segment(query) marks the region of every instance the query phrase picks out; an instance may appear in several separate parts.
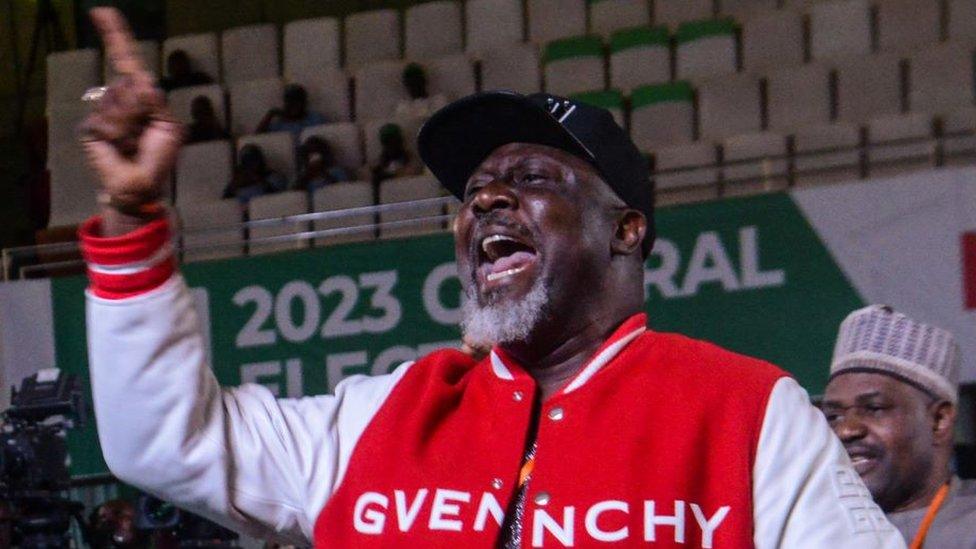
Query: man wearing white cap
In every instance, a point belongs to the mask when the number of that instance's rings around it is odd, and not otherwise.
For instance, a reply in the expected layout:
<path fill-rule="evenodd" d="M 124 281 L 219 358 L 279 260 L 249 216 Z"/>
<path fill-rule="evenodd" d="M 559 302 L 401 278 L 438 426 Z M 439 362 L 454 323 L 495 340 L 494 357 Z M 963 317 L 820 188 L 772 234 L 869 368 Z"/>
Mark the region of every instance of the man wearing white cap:
<path fill-rule="evenodd" d="M 953 434 L 958 396 L 957 383 L 960 360 L 959 349 L 951 333 L 942 329 L 917 322 L 887 306 L 873 305 L 851 313 L 841 324 L 830 370 L 831 374 L 822 405 L 828 421 L 845 446 L 856 469 L 874 498 L 912 547 L 947 548 L 976 548 L 976 481 L 960 479 L 953 474 L 950 463 L 953 449 Z"/>

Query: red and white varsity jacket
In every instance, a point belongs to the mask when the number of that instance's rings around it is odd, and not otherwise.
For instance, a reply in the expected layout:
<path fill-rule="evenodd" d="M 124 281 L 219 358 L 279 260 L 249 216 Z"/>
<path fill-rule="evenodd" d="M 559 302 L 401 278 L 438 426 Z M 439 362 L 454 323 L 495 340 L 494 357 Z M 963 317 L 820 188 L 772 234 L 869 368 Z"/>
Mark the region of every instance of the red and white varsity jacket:
<path fill-rule="evenodd" d="M 535 381 L 499 348 L 479 364 L 454 349 L 436 352 L 385 376 L 348 378 L 329 396 L 278 400 L 262 385 L 220 388 L 205 361 L 204 342 L 186 285 L 176 271 L 165 220 L 118 238 L 98 238 L 97 218 L 82 227 L 83 250 L 89 264 L 88 323 L 92 385 L 100 439 L 107 463 L 119 478 L 248 534 L 323 547 L 493 547 L 517 484 L 531 421 Z M 525 547 L 593 547 L 601 545 L 722 548 L 761 547 L 898 548 L 905 543 L 870 498 L 837 439 L 797 383 L 776 367 L 683 336 L 647 331 L 642 313 L 622 323 L 575 379 L 541 405 L 535 465 L 525 507 L 522 542 Z"/>

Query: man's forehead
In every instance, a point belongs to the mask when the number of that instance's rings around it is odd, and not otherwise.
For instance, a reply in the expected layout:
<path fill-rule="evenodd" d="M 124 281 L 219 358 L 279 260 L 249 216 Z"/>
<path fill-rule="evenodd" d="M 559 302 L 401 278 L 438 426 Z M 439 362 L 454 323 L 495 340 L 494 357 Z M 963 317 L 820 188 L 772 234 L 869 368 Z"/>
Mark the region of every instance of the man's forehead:
<path fill-rule="evenodd" d="M 596 170 L 592 165 L 579 157 L 557 148 L 541 144 L 516 142 L 503 145 L 495 149 L 484 159 L 476 170 L 476 173 L 482 171 L 494 171 L 509 168 L 527 160 L 534 159 L 547 160 L 566 165 L 575 170 L 584 171 L 595 174 Z"/>
<path fill-rule="evenodd" d="M 843 402 L 875 396 L 899 396 L 906 395 L 913 387 L 890 376 L 882 373 L 868 372 L 850 372 L 836 376 L 827 385 L 824 396 L 824 403 Z"/>

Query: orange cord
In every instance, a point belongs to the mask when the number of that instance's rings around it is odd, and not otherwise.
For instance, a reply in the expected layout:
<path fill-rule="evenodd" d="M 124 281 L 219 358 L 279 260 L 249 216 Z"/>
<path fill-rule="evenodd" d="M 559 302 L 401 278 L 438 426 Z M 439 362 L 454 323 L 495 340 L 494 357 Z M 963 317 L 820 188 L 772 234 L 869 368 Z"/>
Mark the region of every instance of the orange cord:
<path fill-rule="evenodd" d="M 927 535 L 928 531 L 947 495 L 949 491 L 949 484 L 945 483 L 939 490 L 930 504 L 927 511 L 915 536 L 908 549 L 921 549 L 924 545 L 924 541 Z"/>
<path fill-rule="evenodd" d="M 534 456 L 527 460 L 522 466 L 520 470 L 519 481 L 518 485 L 520 488 L 525 485 L 534 468 Z"/>

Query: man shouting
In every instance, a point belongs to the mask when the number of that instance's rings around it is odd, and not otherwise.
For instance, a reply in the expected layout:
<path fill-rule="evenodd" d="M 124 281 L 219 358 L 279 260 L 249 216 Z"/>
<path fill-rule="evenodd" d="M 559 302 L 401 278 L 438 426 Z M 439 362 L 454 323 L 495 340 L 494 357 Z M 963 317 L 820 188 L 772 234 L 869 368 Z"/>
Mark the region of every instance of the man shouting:
<path fill-rule="evenodd" d="M 447 190 L 463 200 L 455 225 L 457 264 L 465 295 L 464 331 L 473 345 L 494 344 L 481 362 L 453 349 L 437 351 L 386 376 L 349 378 L 330 396 L 278 401 L 261 385 L 221 389 L 207 366 L 199 322 L 169 246 L 170 228 L 159 199 L 178 147 L 179 135 L 136 55 L 123 21 L 113 10 L 93 12 L 108 52 L 123 80 L 109 88 L 86 125 L 85 145 L 102 181 L 103 213 L 81 228 L 90 277 L 88 316 L 94 399 L 106 461 L 119 478 L 251 535 L 327 547 L 588 547 L 604 543 L 694 547 L 901 547 L 904 543 L 870 499 L 836 438 L 798 384 L 774 366 L 680 336 L 649 331 L 643 309 L 643 262 L 653 243 L 653 198 L 645 160 L 607 111 L 552 96 L 491 92 L 462 99 L 437 112 L 420 132 L 419 153 Z"/>

